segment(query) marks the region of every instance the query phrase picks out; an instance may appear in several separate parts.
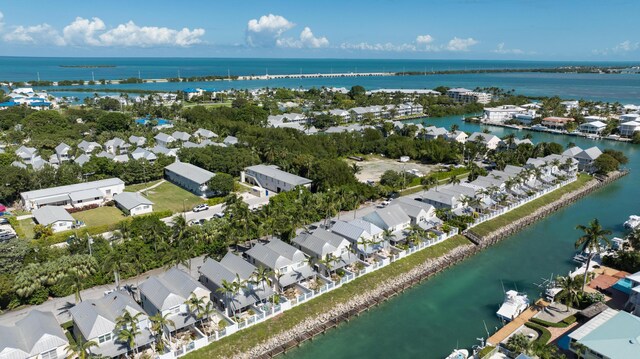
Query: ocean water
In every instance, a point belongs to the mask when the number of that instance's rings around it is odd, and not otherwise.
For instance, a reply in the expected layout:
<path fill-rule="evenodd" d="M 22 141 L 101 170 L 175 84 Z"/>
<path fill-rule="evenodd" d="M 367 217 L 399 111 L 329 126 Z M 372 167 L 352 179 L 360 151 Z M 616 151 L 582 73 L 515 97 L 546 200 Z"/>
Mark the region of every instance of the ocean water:
<path fill-rule="evenodd" d="M 307 343 L 284 356 L 298 359 L 375 358 L 445 358 L 455 347 L 468 348 L 478 343 L 476 338 L 486 337 L 485 324 L 492 334 L 501 324 L 495 314 L 503 299 L 503 287 L 527 292 L 530 298 L 538 298 L 542 292 L 535 284 L 552 275 L 565 275 L 576 266 L 571 260 L 574 250 L 574 243 L 581 233 L 574 228 L 578 224 L 585 224 L 597 217 L 604 227 L 613 230 L 615 235 L 622 235 L 622 224 L 630 214 L 640 213 L 640 188 L 636 185 L 640 177 L 640 148 L 634 145 L 608 141 L 593 141 L 581 138 L 533 132 L 517 131 L 496 127 L 487 127 L 499 137 L 514 132 L 519 138 L 526 133 L 533 133 L 533 142 L 550 141 L 566 144 L 571 141 L 584 148 L 596 145 L 602 148 L 612 148 L 624 151 L 630 159 L 630 175 L 553 214 L 496 245 L 395 298 L 360 317 Z M 463 123 L 458 116 L 439 119 L 427 119 L 425 123 L 448 128 L 455 123 L 464 131 L 480 131 L 485 127 L 475 124 Z"/>

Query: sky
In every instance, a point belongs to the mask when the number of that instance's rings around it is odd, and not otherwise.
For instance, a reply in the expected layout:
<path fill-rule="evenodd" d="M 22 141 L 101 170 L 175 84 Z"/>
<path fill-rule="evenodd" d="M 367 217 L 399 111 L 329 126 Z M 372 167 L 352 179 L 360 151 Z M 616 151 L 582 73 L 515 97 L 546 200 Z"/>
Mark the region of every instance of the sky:
<path fill-rule="evenodd" d="M 144 1 L 0 0 L 0 56 L 137 57 L 246 57 L 269 58 L 355 58 L 579 60 L 640 61 L 640 31 L 637 26 L 640 0 L 406 0 L 402 1 L 382 0 L 296 0 L 248 0 L 238 1 L 212 0 L 170 1 L 164 0 Z"/>

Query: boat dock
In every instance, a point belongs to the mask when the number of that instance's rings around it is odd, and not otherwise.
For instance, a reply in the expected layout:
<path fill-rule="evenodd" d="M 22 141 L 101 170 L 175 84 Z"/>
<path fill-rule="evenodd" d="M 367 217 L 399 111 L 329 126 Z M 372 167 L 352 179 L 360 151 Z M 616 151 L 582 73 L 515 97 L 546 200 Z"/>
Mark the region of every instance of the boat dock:
<path fill-rule="evenodd" d="M 536 304 L 528 308 L 512 321 L 508 323 L 487 339 L 487 345 L 496 346 L 507 338 L 515 332 L 539 312 L 543 308 L 550 304 L 545 301 L 541 299 L 536 302 Z"/>

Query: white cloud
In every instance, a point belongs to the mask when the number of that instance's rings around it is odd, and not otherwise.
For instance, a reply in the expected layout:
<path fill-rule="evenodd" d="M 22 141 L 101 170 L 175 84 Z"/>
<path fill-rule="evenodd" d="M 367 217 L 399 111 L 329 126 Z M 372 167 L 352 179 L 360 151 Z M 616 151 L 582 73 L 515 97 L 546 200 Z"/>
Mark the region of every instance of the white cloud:
<path fill-rule="evenodd" d="M 37 25 L 29 26 L 18 26 L 3 36 L 4 41 L 27 44 L 53 44 L 59 46 L 64 46 L 65 42 L 56 29 L 45 23 Z"/>
<path fill-rule="evenodd" d="M 313 33 L 309 27 L 305 27 L 299 36 L 299 40 L 295 40 L 290 38 L 286 39 L 276 39 L 276 45 L 280 47 L 303 48 L 323 48 L 329 46 L 329 40 L 325 37 L 316 37 Z"/>
<path fill-rule="evenodd" d="M 269 14 L 261 16 L 259 19 L 250 19 L 247 25 L 246 36 L 246 41 L 249 46 L 256 47 L 264 47 L 276 45 L 277 42 L 282 34 L 296 25 L 280 15 Z"/>
<path fill-rule="evenodd" d="M 640 42 L 632 42 L 629 40 L 627 40 L 620 43 L 613 48 L 613 51 L 618 52 L 627 52 L 636 50 L 640 48 Z"/>
<path fill-rule="evenodd" d="M 32 26 L 17 26 L 3 36 L 4 41 L 10 42 L 36 44 L 51 44 L 59 46 L 73 45 L 82 46 L 105 46 L 138 47 L 169 46 L 186 47 L 203 42 L 201 38 L 205 33 L 204 29 L 197 28 L 193 30 L 186 28 L 180 30 L 164 27 L 138 26 L 132 20 L 125 24 L 121 24 L 110 30 L 100 18 L 85 19 L 78 16 L 73 22 L 64 27 L 61 36 L 59 31 L 47 24 L 43 24 Z"/>
<path fill-rule="evenodd" d="M 0 31 L 2 31 L 4 24 L 4 15 L 1 11 L 0 13 Z"/>
<path fill-rule="evenodd" d="M 416 47 L 414 44 L 410 44 L 402 43 L 404 44 L 382 43 L 372 43 L 362 42 L 360 43 L 342 43 L 340 46 L 341 49 L 350 50 L 376 51 L 395 52 L 416 51 Z"/>
<path fill-rule="evenodd" d="M 137 25 L 131 20 L 127 23 L 118 25 L 117 27 L 107 31 L 99 36 L 101 46 L 147 47 L 158 46 L 173 46 L 186 47 L 203 42 L 200 38 L 206 33 L 204 29 L 197 28 L 192 30 L 185 28 L 178 30 L 162 27 L 149 27 L 145 26 L 141 27 Z"/>
<path fill-rule="evenodd" d="M 63 35 L 67 44 L 74 45 L 83 45 L 100 46 L 101 44 L 99 40 L 94 36 L 98 33 L 106 29 L 104 22 L 99 18 L 95 17 L 91 20 L 77 17 L 74 21 L 63 29 Z"/>
<path fill-rule="evenodd" d="M 427 34 L 428 35 L 418 35 L 416 38 L 416 43 L 422 45 L 424 45 L 432 43 L 434 40 L 432 36 Z"/>
<path fill-rule="evenodd" d="M 472 38 L 468 38 L 464 39 L 456 37 L 455 37 L 449 41 L 446 47 L 447 50 L 452 51 L 469 51 L 469 48 L 474 45 L 478 43 L 478 41 Z"/>
<path fill-rule="evenodd" d="M 500 54 L 524 54 L 524 51 L 520 49 L 509 49 L 505 47 L 505 43 L 499 43 L 496 49 L 491 51 Z"/>

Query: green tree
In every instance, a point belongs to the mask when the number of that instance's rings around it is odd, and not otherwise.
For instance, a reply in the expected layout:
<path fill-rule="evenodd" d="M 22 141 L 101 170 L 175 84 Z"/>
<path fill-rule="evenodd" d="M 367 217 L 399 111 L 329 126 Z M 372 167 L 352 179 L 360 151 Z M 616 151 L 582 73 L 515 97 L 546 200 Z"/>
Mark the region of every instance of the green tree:
<path fill-rule="evenodd" d="M 566 305 L 568 312 L 570 307 L 574 307 L 579 303 L 580 299 L 581 292 L 580 283 L 575 277 L 568 276 L 564 277 L 556 277 L 556 284 L 563 290 L 558 294 L 558 298 Z"/>
<path fill-rule="evenodd" d="M 154 315 L 148 317 L 151 323 L 151 331 L 153 332 L 156 344 L 156 350 L 160 352 L 164 351 L 165 346 L 164 335 L 164 328 L 173 327 L 175 331 L 175 322 L 167 318 L 172 314 L 168 313 L 163 316 L 162 312 L 159 312 Z"/>
<path fill-rule="evenodd" d="M 94 357 L 90 350 L 94 347 L 98 347 L 98 344 L 94 341 L 85 341 L 81 336 L 74 341 L 70 341 L 65 350 L 67 354 L 67 358 L 88 359 Z"/>
<path fill-rule="evenodd" d="M 213 193 L 217 196 L 225 196 L 233 191 L 234 187 L 234 179 L 231 175 L 221 172 L 217 172 L 207 183 L 207 187 L 209 191 Z"/>
<path fill-rule="evenodd" d="M 126 343 L 130 351 L 136 352 L 137 348 L 136 342 L 136 338 L 141 332 L 139 325 L 140 317 L 144 314 L 140 312 L 132 315 L 129 311 L 125 309 L 122 314 L 122 315 L 116 318 L 116 328 L 119 328 L 117 335 L 118 339 Z"/>
<path fill-rule="evenodd" d="M 600 174 L 605 175 L 609 173 L 618 169 L 620 163 L 612 156 L 603 152 L 594 162 L 594 165 L 596 169 L 596 172 Z"/>
<path fill-rule="evenodd" d="M 605 230 L 601 226 L 598 219 L 593 219 L 587 226 L 583 225 L 579 225 L 575 228 L 583 232 L 583 234 L 575 243 L 575 248 L 580 250 L 587 255 L 586 269 L 582 289 L 583 292 L 586 285 L 590 263 L 595 255 L 601 252 L 601 245 L 603 244 L 608 247 L 612 246 L 610 240 L 607 236 L 613 233 L 609 230 Z"/>

